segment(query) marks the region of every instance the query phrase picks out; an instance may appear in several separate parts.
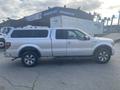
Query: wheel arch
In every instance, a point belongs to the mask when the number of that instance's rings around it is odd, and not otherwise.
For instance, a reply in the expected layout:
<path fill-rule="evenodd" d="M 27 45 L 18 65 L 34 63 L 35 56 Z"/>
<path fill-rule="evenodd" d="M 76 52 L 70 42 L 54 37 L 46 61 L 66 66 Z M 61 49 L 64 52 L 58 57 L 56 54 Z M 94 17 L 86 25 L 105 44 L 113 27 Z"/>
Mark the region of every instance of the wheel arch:
<path fill-rule="evenodd" d="M 106 49 L 110 50 L 110 54 L 112 55 L 112 48 L 108 45 L 100 45 L 96 47 L 93 54 L 94 56 L 96 52 L 98 49 L 104 48 L 108 48 Z"/>
<path fill-rule="evenodd" d="M 40 51 L 35 47 L 29 46 L 25 46 L 27 47 L 23 47 L 22 50 L 21 48 L 18 54 L 19 57 L 21 57 L 24 52 L 28 51 L 32 51 L 36 53 L 37 53 L 38 57 L 42 56 L 41 55 Z"/>

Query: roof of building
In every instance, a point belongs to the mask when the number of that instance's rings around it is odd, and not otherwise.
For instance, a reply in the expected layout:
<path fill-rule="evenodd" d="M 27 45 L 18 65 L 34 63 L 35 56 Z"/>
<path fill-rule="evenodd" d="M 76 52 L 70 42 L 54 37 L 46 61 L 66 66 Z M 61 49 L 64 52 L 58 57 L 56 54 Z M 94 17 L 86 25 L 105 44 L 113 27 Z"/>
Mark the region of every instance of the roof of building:
<path fill-rule="evenodd" d="M 93 20 L 93 15 L 90 14 L 83 11 L 79 9 L 75 9 L 63 7 L 53 7 L 55 8 L 50 8 L 47 10 L 37 13 L 33 14 L 34 15 L 27 16 L 21 19 L 17 20 L 13 20 L 11 19 L 0 24 L 0 27 L 6 26 L 21 27 L 29 25 L 38 26 L 50 26 L 50 17 L 52 17 L 62 15 L 73 17 L 84 19 L 91 20 Z"/>
<path fill-rule="evenodd" d="M 84 19 L 93 20 L 93 15 L 89 14 L 91 13 L 86 13 L 86 12 L 79 9 L 68 8 L 64 7 L 53 7 L 55 8 L 50 8 L 47 10 L 37 13 L 34 14 L 26 17 L 25 18 L 29 20 L 30 18 L 31 21 L 40 19 L 45 18 L 49 18 L 54 16 L 63 15 L 74 17 Z"/>

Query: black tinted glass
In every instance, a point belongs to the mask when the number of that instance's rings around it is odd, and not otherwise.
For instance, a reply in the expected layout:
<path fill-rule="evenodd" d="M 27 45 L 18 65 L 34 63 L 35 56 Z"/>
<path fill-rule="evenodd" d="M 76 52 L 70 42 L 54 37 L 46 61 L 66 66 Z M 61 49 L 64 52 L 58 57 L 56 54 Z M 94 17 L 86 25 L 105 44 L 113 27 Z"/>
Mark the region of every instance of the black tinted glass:
<path fill-rule="evenodd" d="M 37 37 L 35 38 L 39 37 L 44 38 L 42 37 L 47 37 L 48 35 L 48 30 L 14 30 L 11 36 L 13 38 L 24 38 L 28 37 L 30 38 L 34 38 Z"/>
<path fill-rule="evenodd" d="M 67 31 L 65 30 L 57 30 L 56 33 L 56 39 L 67 39 Z"/>

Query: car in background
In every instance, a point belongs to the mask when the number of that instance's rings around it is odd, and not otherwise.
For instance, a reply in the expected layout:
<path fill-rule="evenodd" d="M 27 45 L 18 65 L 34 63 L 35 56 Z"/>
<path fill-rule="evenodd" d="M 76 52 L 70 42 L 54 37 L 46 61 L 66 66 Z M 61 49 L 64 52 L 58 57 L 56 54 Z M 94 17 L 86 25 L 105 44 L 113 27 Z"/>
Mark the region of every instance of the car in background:
<path fill-rule="evenodd" d="M 10 31 L 13 27 L 2 27 L 0 30 L 0 48 L 4 48 L 5 46 L 5 37 Z"/>

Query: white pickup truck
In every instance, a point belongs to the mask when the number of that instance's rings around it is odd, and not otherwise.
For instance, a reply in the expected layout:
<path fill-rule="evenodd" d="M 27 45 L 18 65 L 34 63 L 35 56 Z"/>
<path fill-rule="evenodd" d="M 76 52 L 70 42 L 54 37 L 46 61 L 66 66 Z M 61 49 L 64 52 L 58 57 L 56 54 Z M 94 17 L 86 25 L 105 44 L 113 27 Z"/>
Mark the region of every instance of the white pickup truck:
<path fill-rule="evenodd" d="M 114 44 L 113 40 L 105 38 L 92 37 L 83 31 L 78 29 L 72 28 L 37 28 L 21 29 L 17 28 L 19 29 L 14 29 L 10 31 L 10 33 L 6 36 L 5 41 L 5 56 L 15 58 L 21 58 L 21 60 L 24 65 L 29 67 L 34 66 L 37 64 L 39 58 L 42 57 L 78 57 L 82 56 L 86 57 L 90 56 L 94 57 L 94 60 L 99 63 L 107 63 L 110 59 L 111 55 L 115 54 L 114 53 Z"/>

